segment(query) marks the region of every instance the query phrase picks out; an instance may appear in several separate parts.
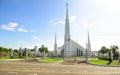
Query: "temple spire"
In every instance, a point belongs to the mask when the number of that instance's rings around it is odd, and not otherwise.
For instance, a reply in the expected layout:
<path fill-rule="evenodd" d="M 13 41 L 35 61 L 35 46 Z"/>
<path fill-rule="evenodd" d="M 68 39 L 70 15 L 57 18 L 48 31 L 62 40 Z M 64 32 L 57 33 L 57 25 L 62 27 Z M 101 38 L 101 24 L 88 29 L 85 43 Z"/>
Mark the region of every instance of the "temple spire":
<path fill-rule="evenodd" d="M 66 19 L 68 19 L 68 1 L 66 1 Z"/>
<path fill-rule="evenodd" d="M 70 42 L 70 34 L 69 21 L 68 8 L 68 2 L 66 0 L 66 13 L 65 26 L 65 35 L 64 39 L 66 40 L 64 40 L 65 46 L 65 53 L 64 53 L 66 57 L 71 57 Z"/>
<path fill-rule="evenodd" d="M 70 32 L 69 27 L 69 21 L 68 8 L 68 2 L 66 0 L 66 14 L 65 27 L 65 34 L 68 38 L 70 35 L 70 33 L 69 30 Z"/>
<path fill-rule="evenodd" d="M 91 45 L 90 41 L 89 30 L 88 32 L 88 49 L 87 47 L 88 53 L 89 58 L 91 55 Z"/>
<path fill-rule="evenodd" d="M 57 56 L 57 37 L 55 32 L 55 38 L 54 49 L 54 56 Z"/>
<path fill-rule="evenodd" d="M 90 43 L 89 31 L 88 32 L 88 43 Z"/>

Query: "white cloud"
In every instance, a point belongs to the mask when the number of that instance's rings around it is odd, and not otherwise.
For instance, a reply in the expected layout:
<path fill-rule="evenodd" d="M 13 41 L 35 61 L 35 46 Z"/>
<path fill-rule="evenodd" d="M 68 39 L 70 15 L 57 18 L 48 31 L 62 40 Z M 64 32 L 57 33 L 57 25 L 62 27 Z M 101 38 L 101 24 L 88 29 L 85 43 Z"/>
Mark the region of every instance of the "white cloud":
<path fill-rule="evenodd" d="M 32 36 L 33 40 L 38 41 L 36 42 L 40 42 L 41 41 L 39 37 L 37 36 Z"/>
<path fill-rule="evenodd" d="M 22 28 L 18 28 L 18 31 L 21 32 L 29 32 L 27 30 Z"/>
<path fill-rule="evenodd" d="M 4 30 L 14 31 L 15 29 L 18 25 L 18 23 L 13 22 L 9 22 L 9 24 L 7 25 L 1 25 L 0 28 Z"/>
<path fill-rule="evenodd" d="M 55 25 L 58 24 L 65 24 L 65 19 L 62 18 L 62 19 L 57 20 L 53 21 Z M 69 19 L 70 24 L 71 23 L 75 22 L 75 21 L 77 17 L 75 16 L 70 16 Z"/>
<path fill-rule="evenodd" d="M 55 25 L 58 24 L 65 24 L 65 21 L 58 21 L 54 23 Z"/>
<path fill-rule="evenodd" d="M 17 23 L 10 22 L 9 25 L 9 27 L 13 28 L 11 27 L 15 27 L 19 24 Z"/>
<path fill-rule="evenodd" d="M 75 16 L 70 16 L 70 23 L 76 22 L 75 21 L 77 17 Z"/>

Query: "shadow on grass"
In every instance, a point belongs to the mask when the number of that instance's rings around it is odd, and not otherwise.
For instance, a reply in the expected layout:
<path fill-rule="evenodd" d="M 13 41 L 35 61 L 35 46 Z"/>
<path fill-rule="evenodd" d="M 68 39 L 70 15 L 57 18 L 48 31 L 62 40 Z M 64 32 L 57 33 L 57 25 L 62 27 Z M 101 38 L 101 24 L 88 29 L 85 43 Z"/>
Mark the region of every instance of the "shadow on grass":
<path fill-rule="evenodd" d="M 110 61 L 106 64 L 109 65 L 113 62 L 111 61 Z"/>

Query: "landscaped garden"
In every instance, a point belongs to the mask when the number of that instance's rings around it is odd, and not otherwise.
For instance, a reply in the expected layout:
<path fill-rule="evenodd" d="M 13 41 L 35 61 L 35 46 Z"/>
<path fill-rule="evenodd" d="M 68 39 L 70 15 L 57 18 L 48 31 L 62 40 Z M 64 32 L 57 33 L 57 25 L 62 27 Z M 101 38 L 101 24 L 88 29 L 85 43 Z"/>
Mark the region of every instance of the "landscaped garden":
<path fill-rule="evenodd" d="M 93 59 L 88 60 L 88 63 L 100 65 L 111 65 L 115 66 L 116 65 L 120 65 L 120 61 L 119 54 L 120 56 L 118 49 L 119 49 L 118 46 L 114 45 L 113 46 L 112 45 L 110 49 L 104 46 L 98 51 L 98 57 L 99 58 Z"/>

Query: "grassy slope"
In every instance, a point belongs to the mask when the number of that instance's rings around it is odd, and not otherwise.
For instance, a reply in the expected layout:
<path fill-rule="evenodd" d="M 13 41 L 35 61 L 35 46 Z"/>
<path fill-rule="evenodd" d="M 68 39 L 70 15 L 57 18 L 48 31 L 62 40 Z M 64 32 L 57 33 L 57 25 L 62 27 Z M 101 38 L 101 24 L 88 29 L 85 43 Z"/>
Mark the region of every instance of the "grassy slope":
<path fill-rule="evenodd" d="M 105 60 L 99 60 L 101 59 L 97 60 L 99 59 L 90 59 L 92 60 L 88 60 L 88 62 L 94 64 L 107 65 L 117 65 L 116 61 L 111 62 L 111 63 L 109 61 Z M 108 64 L 109 62 L 110 64 Z"/>

